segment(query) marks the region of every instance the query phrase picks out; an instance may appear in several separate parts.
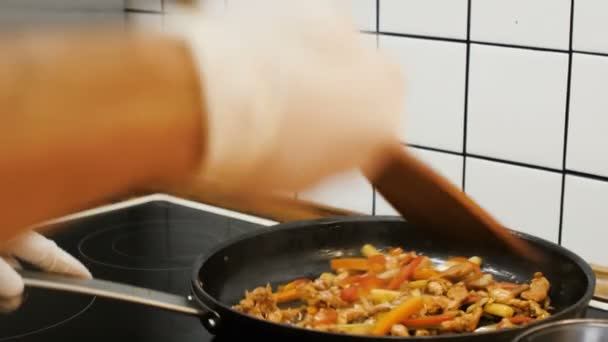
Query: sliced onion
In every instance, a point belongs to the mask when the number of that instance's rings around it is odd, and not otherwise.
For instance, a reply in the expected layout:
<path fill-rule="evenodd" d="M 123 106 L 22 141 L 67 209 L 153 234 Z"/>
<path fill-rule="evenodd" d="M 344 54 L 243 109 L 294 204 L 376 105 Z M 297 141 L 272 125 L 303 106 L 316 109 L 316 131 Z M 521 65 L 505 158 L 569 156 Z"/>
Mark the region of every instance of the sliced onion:
<path fill-rule="evenodd" d="M 394 277 L 399 273 L 399 269 L 397 268 L 393 269 L 391 269 L 384 272 L 378 275 L 377 277 L 381 279 L 389 279 Z"/>

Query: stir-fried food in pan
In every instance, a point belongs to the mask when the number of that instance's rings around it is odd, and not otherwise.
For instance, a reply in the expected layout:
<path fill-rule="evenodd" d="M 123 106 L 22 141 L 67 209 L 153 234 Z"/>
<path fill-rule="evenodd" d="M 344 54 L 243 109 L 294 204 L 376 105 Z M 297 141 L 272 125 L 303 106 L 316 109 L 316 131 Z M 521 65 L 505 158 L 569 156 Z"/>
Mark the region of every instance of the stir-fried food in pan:
<path fill-rule="evenodd" d="M 382 251 L 369 244 L 362 247 L 360 257 L 335 258 L 330 261 L 330 270 L 314 279 L 297 279 L 273 289 L 269 284 L 245 292 L 245 296 L 233 309 L 262 319 L 303 328 L 350 334 L 406 336 L 420 336 L 470 332 L 488 329 L 500 329 L 514 327 L 550 317 L 551 310 L 549 294 L 550 282 L 538 271 L 528 283 L 505 282 L 494 279 L 492 274 L 481 272 L 482 259 L 478 257 L 454 257 L 440 263 L 432 262 L 429 257 L 399 248 L 388 248 Z"/>

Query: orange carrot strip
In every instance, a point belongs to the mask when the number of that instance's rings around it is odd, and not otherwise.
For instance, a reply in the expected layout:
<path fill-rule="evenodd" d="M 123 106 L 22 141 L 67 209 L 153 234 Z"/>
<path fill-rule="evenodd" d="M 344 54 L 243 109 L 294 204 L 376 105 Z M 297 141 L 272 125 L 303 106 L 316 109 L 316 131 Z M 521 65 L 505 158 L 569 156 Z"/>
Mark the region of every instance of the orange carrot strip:
<path fill-rule="evenodd" d="M 424 258 L 423 256 L 418 256 L 410 263 L 404 266 L 397 275 L 391 280 L 387 286 L 387 289 L 392 290 L 398 289 L 403 282 L 410 279 L 410 278 L 418 266 Z"/>
<path fill-rule="evenodd" d="M 313 318 L 313 324 L 316 325 L 320 325 L 333 324 L 337 322 L 337 311 L 334 309 L 329 308 L 329 309 L 322 308 Z"/>
<path fill-rule="evenodd" d="M 330 267 L 334 270 L 343 269 L 361 271 L 366 271 L 370 269 L 368 258 L 337 258 L 330 261 Z"/>
<path fill-rule="evenodd" d="M 413 275 L 413 279 L 418 280 L 426 280 L 439 276 L 440 273 L 435 270 L 431 268 L 425 268 L 419 267 L 414 271 Z"/>
<path fill-rule="evenodd" d="M 291 289 L 275 293 L 274 295 L 277 302 L 279 303 L 283 303 L 293 301 L 299 299 L 299 295 L 297 289 L 293 288 Z"/>
<path fill-rule="evenodd" d="M 375 273 L 380 273 L 384 271 L 386 266 L 386 257 L 383 255 L 375 255 L 368 257 L 369 270 Z"/>
<path fill-rule="evenodd" d="M 346 288 L 342 289 L 340 295 L 341 299 L 347 302 L 353 302 L 359 299 L 359 290 L 358 286 L 353 286 Z"/>
<path fill-rule="evenodd" d="M 297 279 L 293 281 L 292 281 L 284 286 L 284 287 L 280 290 L 285 291 L 295 288 L 299 285 L 304 284 L 310 282 L 310 280 L 308 279 Z"/>
<path fill-rule="evenodd" d="M 422 297 L 410 297 L 398 306 L 381 317 L 377 321 L 372 329 L 371 334 L 374 335 L 386 335 L 391 329 L 393 325 L 399 323 L 412 315 L 416 313 L 424 307 Z"/>

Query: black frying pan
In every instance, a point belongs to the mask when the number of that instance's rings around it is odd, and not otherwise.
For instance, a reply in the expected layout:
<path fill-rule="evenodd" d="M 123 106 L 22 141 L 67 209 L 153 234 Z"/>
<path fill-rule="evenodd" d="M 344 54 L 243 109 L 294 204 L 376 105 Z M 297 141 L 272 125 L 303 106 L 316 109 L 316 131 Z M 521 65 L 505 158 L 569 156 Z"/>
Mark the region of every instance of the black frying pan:
<path fill-rule="evenodd" d="M 382 246 L 400 246 L 439 259 L 455 256 L 479 256 L 483 258 L 483 271 L 493 273 L 498 280 L 528 282 L 536 271 L 542 272 L 552 284 L 550 294 L 555 311 L 545 322 L 582 317 L 593 294 L 595 279 L 591 268 L 583 259 L 559 245 L 525 234 L 513 232 L 516 236 L 529 242 L 544 257 L 542 263 L 534 264 L 503 246 L 485 243 L 477 245 L 473 235 L 468 243 L 455 244 L 439 236 L 431 236 L 421 227 L 417 227 L 399 218 L 363 216 L 314 220 L 278 225 L 248 234 L 223 243 L 208 254 L 200 257 L 194 265 L 192 277 L 192 297 L 186 298 L 99 280 L 81 281 L 26 271 L 22 273 L 27 285 L 86 293 L 131 301 L 198 316 L 208 331 L 230 341 L 232 336 L 257 336 L 286 341 L 368 341 L 372 337 L 337 334 L 303 329 L 261 320 L 236 311 L 231 308 L 243 296 L 245 291 L 269 283 L 274 286 L 300 277 L 315 277 L 329 269 L 329 259 L 341 255 L 358 255 L 361 246 L 366 243 Z M 490 332 L 445 335 L 426 337 L 407 337 L 412 341 L 438 340 L 455 342 L 474 341 L 511 342 L 522 330 L 544 323 L 536 322 L 527 326 Z M 390 340 L 396 337 L 373 337 L 376 340 Z"/>

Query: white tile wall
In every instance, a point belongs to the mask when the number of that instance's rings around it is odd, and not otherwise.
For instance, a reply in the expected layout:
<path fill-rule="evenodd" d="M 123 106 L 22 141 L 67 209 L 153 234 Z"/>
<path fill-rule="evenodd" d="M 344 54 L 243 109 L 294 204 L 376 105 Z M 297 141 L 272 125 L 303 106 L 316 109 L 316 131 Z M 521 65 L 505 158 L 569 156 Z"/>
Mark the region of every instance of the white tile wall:
<path fill-rule="evenodd" d="M 380 34 L 362 34 L 362 41 L 371 48 L 378 47 L 396 55 L 404 67 L 407 79 L 405 125 L 402 129 L 404 141 L 420 148 L 408 148 L 457 185 L 461 185 L 464 177 L 466 191 L 506 225 L 556 242 L 560 240 L 560 221 L 563 217 L 561 242 L 590 261 L 608 266 L 608 250 L 602 244 L 608 237 L 603 223 L 608 221 L 608 122 L 608 56 L 575 53 L 572 59 L 571 84 L 568 88 L 569 64 L 570 0 L 471 0 L 471 38 L 470 53 L 467 52 L 467 0 L 379 0 Z M 367 214 L 375 213 L 393 215 L 397 214 L 358 172 L 351 172 L 328 179 L 298 196 L 303 199 Z M 608 54 L 608 2 L 601 0 L 574 0 L 573 50 Z M 159 26 L 155 16 L 164 17 L 166 26 L 178 18 L 172 14 L 174 8 L 169 0 L 162 1 L 164 13 L 140 15 L 137 11 L 157 11 L 159 0 L 130 1 L 129 24 L 150 28 Z M 376 31 L 376 0 L 341 0 L 350 9 L 361 31 Z M 201 0 L 201 6 L 222 10 L 230 0 Z M 566 112 L 568 115 L 568 135 L 565 166 L 563 159 Z M 560 207 L 562 195 L 562 176 L 565 172 L 565 181 L 563 211 Z M 581 177 L 586 174 L 593 174 L 593 179 Z M 565 104 L 570 98 L 569 111 Z M 508 45 L 524 46 L 516 49 Z M 481 155 L 482 159 L 468 155 Z"/>
<path fill-rule="evenodd" d="M 571 249 L 590 262 L 608 266 L 608 252 L 606 248 L 606 241 L 608 241 L 608 230 L 606 226 L 608 221 L 608 182 L 601 181 L 575 176 L 567 176 L 565 184 L 565 195 L 563 221 L 562 241 L 565 247 Z"/>
<path fill-rule="evenodd" d="M 544 238 L 554 242 L 558 242 L 562 174 L 556 172 L 552 172 L 511 165 L 467 157 L 466 174 L 466 190 L 468 194 L 490 213 L 494 215 L 504 225 L 510 228 Z"/>
<path fill-rule="evenodd" d="M 132 10 L 151 11 L 160 12 L 163 10 L 163 0 L 125 0 L 125 8 Z"/>
<path fill-rule="evenodd" d="M 576 0 L 574 8 L 573 43 L 574 50 L 608 53 L 608 39 L 605 38 L 608 31 L 608 1 L 602 0 Z"/>
<path fill-rule="evenodd" d="M 367 180 L 359 171 L 355 171 L 347 172 L 343 174 L 333 176 L 310 189 L 302 193 L 298 194 L 298 198 L 323 204 L 328 206 L 350 210 L 366 214 L 373 214 L 373 188 Z"/>
<path fill-rule="evenodd" d="M 406 76 L 406 85 L 404 123 L 402 134 L 405 142 L 422 145 L 453 151 L 462 151 L 463 143 L 466 44 L 456 42 L 440 42 L 422 39 L 379 35 L 379 48 L 395 56 L 403 66 Z"/>
<path fill-rule="evenodd" d="M 570 17 L 571 0 L 471 0 L 471 40 L 480 41 L 560 49 L 568 49 L 569 45 Z"/>
<path fill-rule="evenodd" d="M 0 30 L 30 29 L 39 30 L 46 28 L 57 29 L 55 28 L 64 29 L 65 28 L 72 29 L 87 25 L 113 26 L 122 29 L 125 23 L 125 15 L 121 9 L 111 10 L 73 10 L 69 9 L 63 10 L 38 10 L 34 9 L 20 10 L 4 9 L 0 0 Z"/>
<path fill-rule="evenodd" d="M 380 0 L 380 31 L 405 34 L 442 37 L 461 39 L 466 39 L 467 33 L 467 18 L 468 4 L 467 0 Z"/>
<path fill-rule="evenodd" d="M 572 70 L 570 109 L 566 168 L 569 169 L 608 177 L 608 58 L 601 56 L 593 56 L 574 53 Z M 603 151 L 604 153 L 592 153 L 592 151 Z"/>
<path fill-rule="evenodd" d="M 349 0 L 350 4 L 352 7 L 352 14 L 360 30 L 371 31 L 376 31 L 376 0 Z"/>
<path fill-rule="evenodd" d="M 562 167 L 566 103 L 568 64 L 567 54 L 479 45 L 474 43 L 471 47 L 469 88 L 467 152 L 480 155 L 557 168 Z"/>
<path fill-rule="evenodd" d="M 134 12 L 128 12 L 126 18 L 128 27 L 133 28 L 138 30 L 142 30 L 156 32 L 161 32 L 163 29 L 163 16 L 154 13 Z"/>

